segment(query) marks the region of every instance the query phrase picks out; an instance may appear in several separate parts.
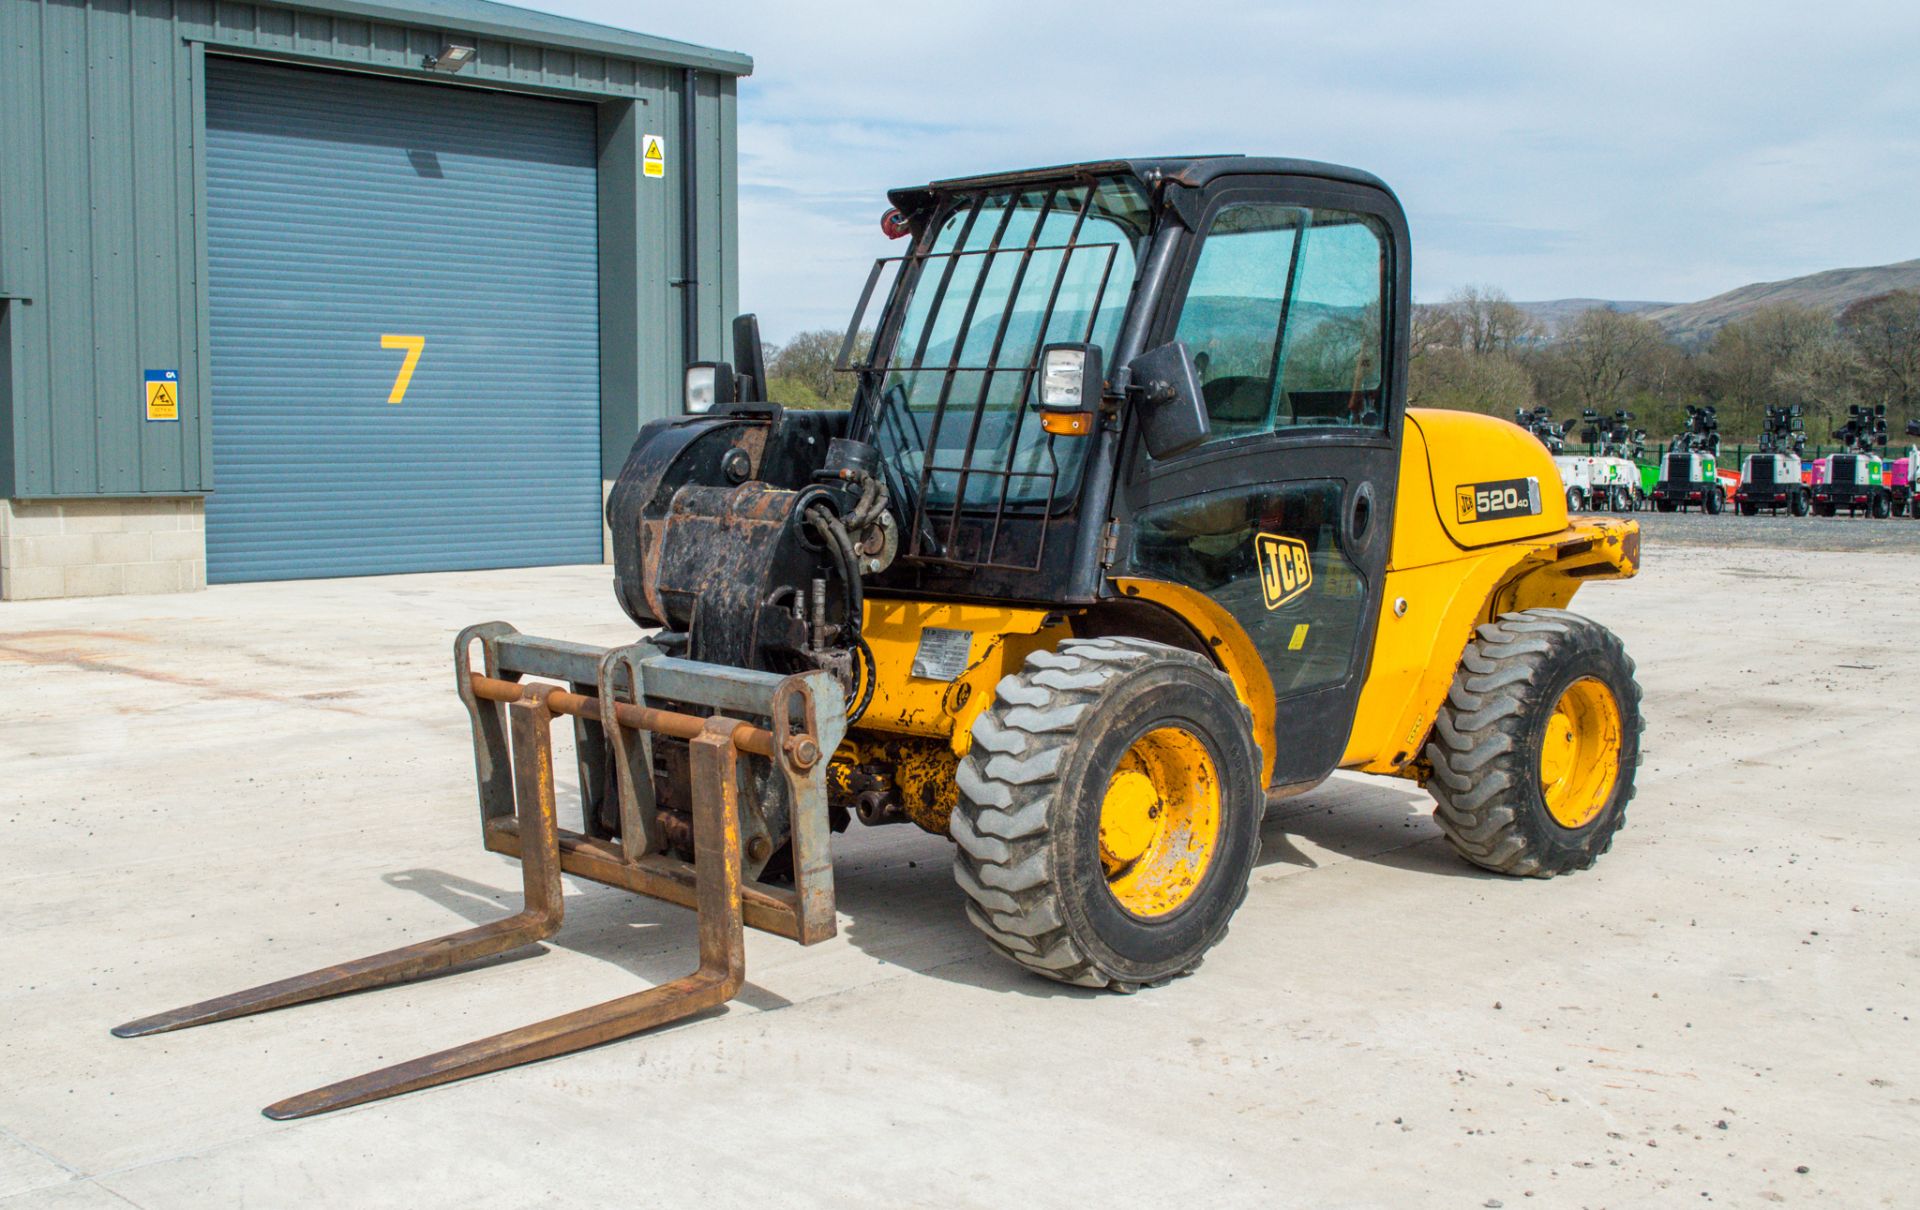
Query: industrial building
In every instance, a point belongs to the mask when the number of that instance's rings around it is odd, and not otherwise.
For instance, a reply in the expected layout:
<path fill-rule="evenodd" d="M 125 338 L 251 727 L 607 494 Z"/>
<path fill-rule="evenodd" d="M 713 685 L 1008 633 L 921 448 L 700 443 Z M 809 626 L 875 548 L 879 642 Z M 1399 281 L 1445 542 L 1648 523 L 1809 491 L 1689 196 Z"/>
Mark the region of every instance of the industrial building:
<path fill-rule="evenodd" d="M 0 599 L 185 590 L 209 583 L 600 561 L 603 493 L 642 422 L 677 409 L 683 363 L 718 351 L 736 303 L 736 80 L 752 69 L 747 57 L 477 0 L 300 0 L 255 4 L 189 0 L 0 0 Z"/>

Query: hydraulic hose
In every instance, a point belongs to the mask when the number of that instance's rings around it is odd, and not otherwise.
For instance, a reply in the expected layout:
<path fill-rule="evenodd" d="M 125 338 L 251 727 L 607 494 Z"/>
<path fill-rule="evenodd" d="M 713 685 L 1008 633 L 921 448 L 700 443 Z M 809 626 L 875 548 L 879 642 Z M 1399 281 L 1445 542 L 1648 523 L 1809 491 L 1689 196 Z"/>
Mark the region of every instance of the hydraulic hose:
<path fill-rule="evenodd" d="M 861 667 L 856 683 L 858 690 L 848 721 L 856 721 L 864 714 L 877 688 L 878 671 L 874 652 L 861 634 L 864 610 L 864 589 L 860 569 L 860 557 L 853 536 L 875 523 L 888 506 L 890 494 L 883 480 L 862 471 L 860 497 L 845 518 L 839 517 L 827 503 L 817 499 L 804 504 L 803 515 L 818 536 L 847 592 L 846 639 L 858 654 Z"/>

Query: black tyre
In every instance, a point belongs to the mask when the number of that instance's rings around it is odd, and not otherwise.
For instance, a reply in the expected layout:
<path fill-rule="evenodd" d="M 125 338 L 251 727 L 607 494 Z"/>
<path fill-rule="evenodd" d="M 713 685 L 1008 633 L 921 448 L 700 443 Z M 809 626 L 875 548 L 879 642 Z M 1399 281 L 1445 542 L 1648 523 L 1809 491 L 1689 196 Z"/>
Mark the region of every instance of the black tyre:
<path fill-rule="evenodd" d="M 1590 867 L 1610 846 L 1633 796 L 1643 723 L 1633 663 L 1613 632 L 1586 618 L 1563 610 L 1539 609 L 1501 615 L 1498 621 L 1481 626 L 1467 649 L 1425 751 L 1438 822 L 1452 847 L 1469 862 L 1502 873 L 1545 878 Z"/>
<path fill-rule="evenodd" d="M 1712 488 L 1703 492 L 1703 511 L 1711 515 L 1718 515 L 1724 510 L 1725 500 L 1723 489 Z"/>
<path fill-rule="evenodd" d="M 1885 494 L 1877 494 L 1872 497 L 1870 505 L 1870 517 L 1874 519 L 1889 519 L 1892 515 L 1892 505 L 1890 497 Z"/>
<path fill-rule="evenodd" d="M 1669 499 L 1656 499 L 1655 504 L 1657 511 L 1664 513 L 1671 513 L 1675 511 L 1678 503 Z"/>
<path fill-rule="evenodd" d="M 1813 507 L 1816 515 L 1825 518 L 1830 518 L 1836 516 L 1837 506 L 1830 502 L 1816 502 Z"/>
<path fill-rule="evenodd" d="M 1743 501 L 1739 503 L 1739 511 L 1741 515 L 1751 517 L 1757 515 L 1759 507 L 1758 504 L 1750 501 Z"/>
<path fill-rule="evenodd" d="M 1585 495 L 1579 489 L 1570 487 L 1566 491 L 1566 501 L 1569 512 L 1583 511 L 1586 503 Z"/>
<path fill-rule="evenodd" d="M 1792 516 L 1799 517 L 1807 516 L 1811 510 L 1808 496 L 1803 492 L 1795 492 L 1790 495 L 1789 511 Z"/>
<path fill-rule="evenodd" d="M 959 799 L 951 820 L 956 879 L 968 898 L 967 914 L 996 950 L 1027 969 L 1062 982 L 1127 991 L 1189 973 L 1220 938 L 1244 896 L 1257 853 L 1265 799 L 1249 714 L 1227 677 L 1199 655 L 1140 639 L 1103 638 L 1064 641 L 1055 652 L 1037 652 L 997 686 L 995 703 L 973 724 L 971 749 L 958 768 Z"/>

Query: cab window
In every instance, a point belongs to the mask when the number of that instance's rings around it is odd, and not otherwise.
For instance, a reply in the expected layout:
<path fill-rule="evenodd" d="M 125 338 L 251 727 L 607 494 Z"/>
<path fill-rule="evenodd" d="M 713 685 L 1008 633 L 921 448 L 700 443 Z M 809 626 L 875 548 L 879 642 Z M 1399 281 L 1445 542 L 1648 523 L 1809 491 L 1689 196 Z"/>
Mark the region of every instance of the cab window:
<path fill-rule="evenodd" d="M 1390 267 L 1385 226 L 1374 217 L 1353 212 L 1262 203 L 1237 203 L 1221 208 L 1206 235 L 1182 307 L 1175 334 L 1193 353 L 1210 416 L 1213 442 L 1286 428 L 1384 425 L 1384 303 Z"/>

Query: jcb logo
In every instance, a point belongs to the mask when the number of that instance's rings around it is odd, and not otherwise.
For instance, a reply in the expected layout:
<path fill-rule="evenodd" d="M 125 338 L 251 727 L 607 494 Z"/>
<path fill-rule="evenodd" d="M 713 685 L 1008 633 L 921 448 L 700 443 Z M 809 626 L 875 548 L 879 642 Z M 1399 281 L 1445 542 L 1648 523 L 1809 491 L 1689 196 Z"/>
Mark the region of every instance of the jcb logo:
<path fill-rule="evenodd" d="M 1477 520 L 1476 494 L 1471 487 L 1462 486 L 1457 489 L 1457 506 L 1458 518 L 1461 523 L 1469 523 Z"/>
<path fill-rule="evenodd" d="M 1304 593 L 1312 585 L 1312 568 L 1309 551 L 1304 542 L 1294 538 L 1262 533 L 1255 536 L 1264 603 L 1269 610 L 1276 609 Z"/>

